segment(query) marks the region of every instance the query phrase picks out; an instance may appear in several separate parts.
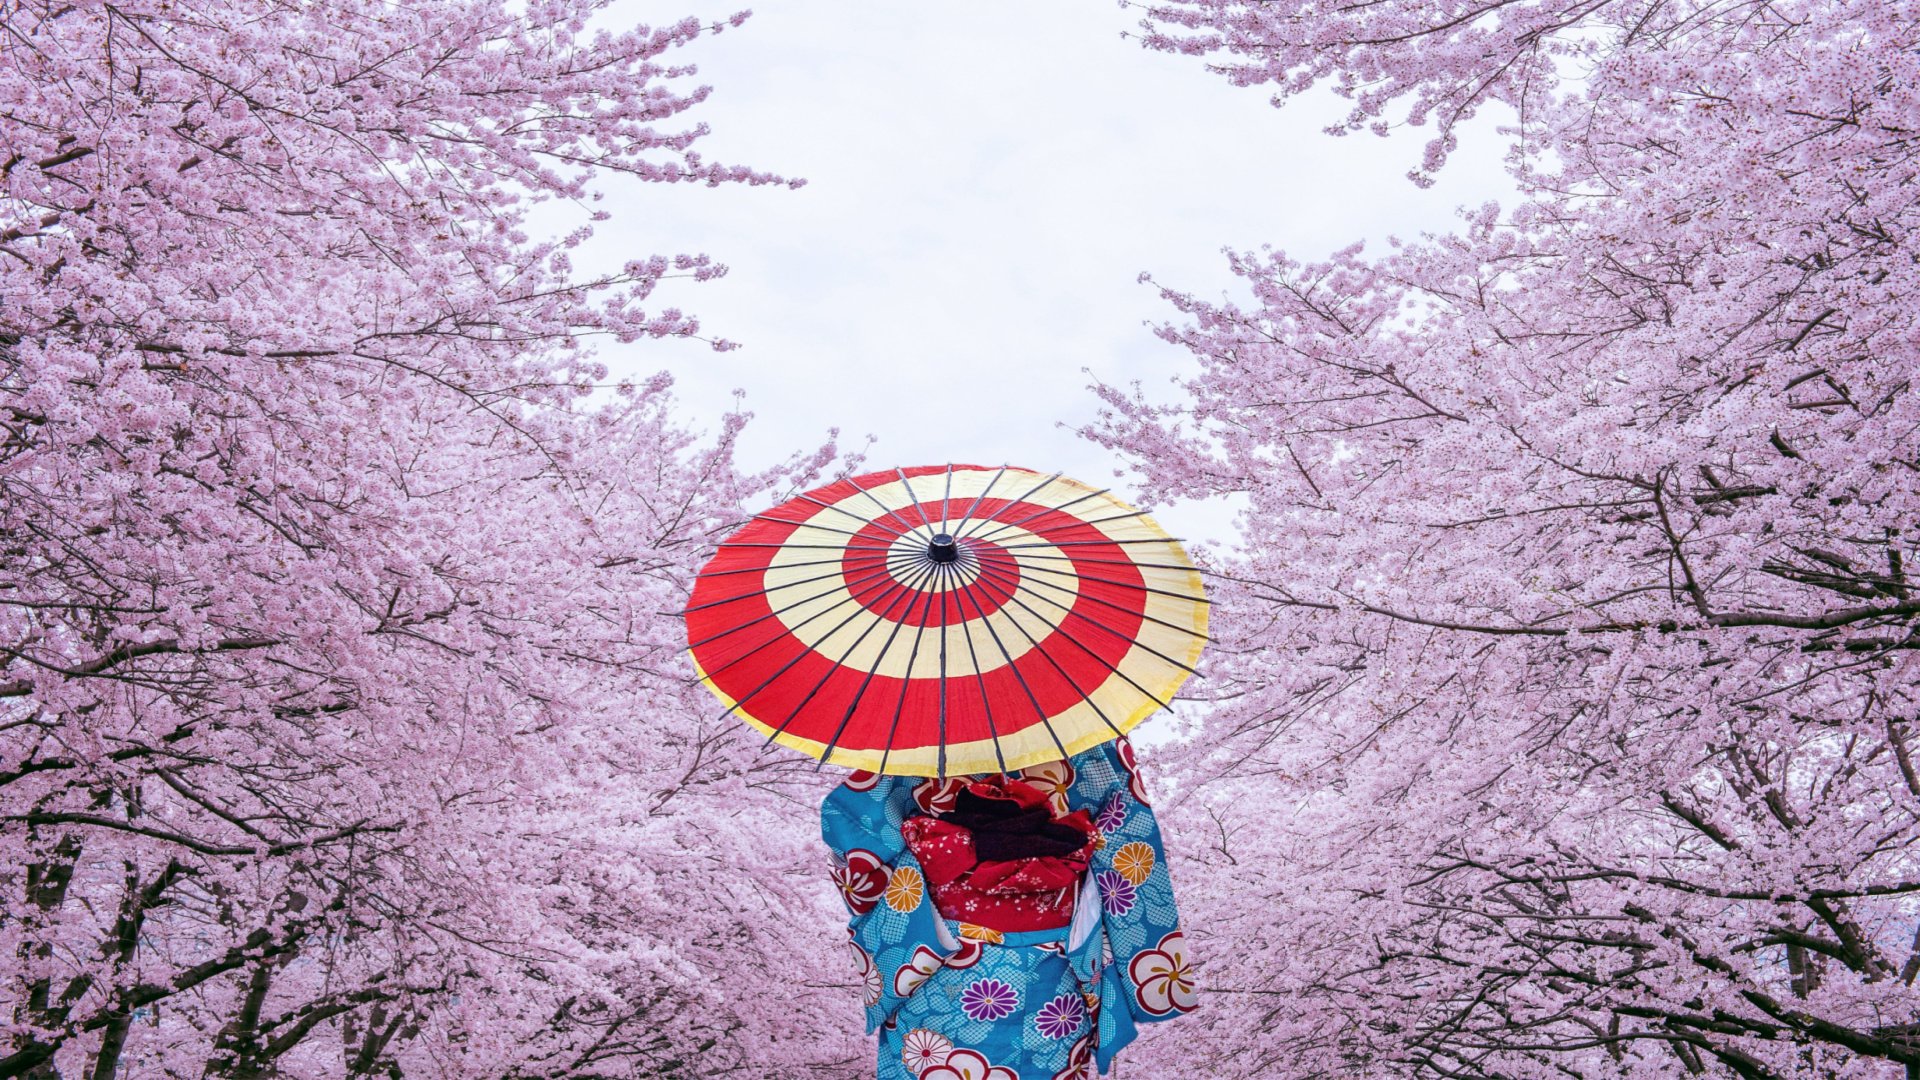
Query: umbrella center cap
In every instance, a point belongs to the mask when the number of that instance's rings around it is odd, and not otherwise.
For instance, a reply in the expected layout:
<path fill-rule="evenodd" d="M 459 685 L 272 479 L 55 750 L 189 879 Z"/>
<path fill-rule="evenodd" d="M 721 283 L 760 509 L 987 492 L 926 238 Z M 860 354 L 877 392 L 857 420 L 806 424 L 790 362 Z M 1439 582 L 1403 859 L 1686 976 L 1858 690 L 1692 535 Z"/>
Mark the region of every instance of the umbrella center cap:
<path fill-rule="evenodd" d="M 934 535 L 928 544 L 927 555 L 934 563 L 952 563 L 958 561 L 960 553 L 957 543 L 952 535 L 943 532 Z"/>

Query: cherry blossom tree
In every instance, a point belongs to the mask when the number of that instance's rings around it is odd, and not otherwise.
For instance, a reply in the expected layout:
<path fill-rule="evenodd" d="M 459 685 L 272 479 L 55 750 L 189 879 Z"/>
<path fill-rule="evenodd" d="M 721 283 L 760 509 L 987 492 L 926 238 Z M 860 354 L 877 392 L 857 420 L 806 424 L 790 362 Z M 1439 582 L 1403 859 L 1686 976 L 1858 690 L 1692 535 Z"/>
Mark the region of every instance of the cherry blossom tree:
<path fill-rule="evenodd" d="M 740 415 L 704 438 L 675 420 L 666 379 L 610 388 L 589 342 L 701 333 L 696 320 L 653 299 L 667 279 L 707 279 L 724 269 L 703 255 L 639 257 L 611 275 L 580 275 L 569 261 L 588 229 L 549 242 L 530 235 L 526 213 L 544 201 L 591 210 L 597 178 L 784 185 L 771 174 L 702 159 L 683 46 L 736 23 L 607 30 L 600 0 L 243 3 L 236 0 L 22 1 L 0 13 L 0 674 L 0 1076 L 369 1076 L 550 1077 L 798 1074 L 863 1052 L 850 1038 L 762 1001 L 764 979 L 836 922 L 837 905 L 793 813 L 796 781 L 753 749 L 689 679 L 676 615 L 702 549 L 758 502 L 813 479 L 834 457 L 831 445 L 756 474 L 733 462 Z"/>
<path fill-rule="evenodd" d="M 1458 232 L 1310 261 L 1267 248 L 1229 255 L 1245 295 L 1216 301 L 1162 286 L 1178 316 L 1160 330 L 1198 365 L 1171 406 L 1136 388 L 1104 387 L 1105 417 L 1089 434 L 1128 456 L 1167 497 L 1243 497 L 1242 546 L 1212 561 L 1217 608 L 1208 711 L 1198 740 L 1161 758 L 1180 781 L 1171 829 L 1190 853 L 1180 872 L 1213 1025 L 1206 1037 L 1151 1042 L 1162 1076 L 1889 1077 L 1920 1074 L 1920 779 L 1915 763 L 1920 598 L 1910 577 L 1920 513 L 1920 266 L 1915 257 L 1920 125 L 1920 6 L 1901 0 L 1408 0 L 1335 5 L 1296 0 L 1172 0 L 1146 7 L 1148 46 L 1198 56 L 1237 85 L 1274 87 L 1277 102 L 1328 86 L 1353 102 L 1342 132 L 1424 125 L 1437 132 L 1413 178 L 1441 169 L 1463 122 L 1483 111 L 1502 121 L 1519 202 L 1464 211 Z"/>

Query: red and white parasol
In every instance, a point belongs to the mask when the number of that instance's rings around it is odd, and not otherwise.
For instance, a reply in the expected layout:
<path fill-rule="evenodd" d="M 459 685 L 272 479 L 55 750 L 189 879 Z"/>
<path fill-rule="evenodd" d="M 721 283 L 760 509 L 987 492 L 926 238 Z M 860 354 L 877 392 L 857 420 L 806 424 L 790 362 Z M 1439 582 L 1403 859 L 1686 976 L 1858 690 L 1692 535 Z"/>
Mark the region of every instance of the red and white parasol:
<path fill-rule="evenodd" d="M 1206 640 L 1207 604 L 1199 574 L 1180 545 L 1142 512 L 1072 479 L 1010 467 L 950 465 L 876 472 L 821 487 L 759 515 L 724 542 L 699 575 L 686 614 L 691 656 L 704 683 L 738 716 L 773 740 L 825 761 L 879 773 L 940 776 L 1003 772 L 1069 756 L 1124 733 L 1167 703 L 1191 673 Z"/>

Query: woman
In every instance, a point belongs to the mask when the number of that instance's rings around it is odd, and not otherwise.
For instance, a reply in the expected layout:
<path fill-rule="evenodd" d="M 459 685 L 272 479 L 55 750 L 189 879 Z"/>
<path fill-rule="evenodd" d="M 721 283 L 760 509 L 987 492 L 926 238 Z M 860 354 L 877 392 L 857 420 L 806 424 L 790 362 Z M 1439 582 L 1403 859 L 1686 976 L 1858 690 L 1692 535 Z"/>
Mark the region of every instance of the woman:
<path fill-rule="evenodd" d="M 1137 1024 L 1170 1019 L 1195 1007 L 1194 987 L 1158 828 L 1125 739 L 1005 776 L 934 779 L 856 773 L 827 797 L 822 808 L 822 836 L 835 855 L 835 878 L 851 911 L 850 944 L 864 997 L 868 1032 L 880 1031 L 878 1080 L 1077 1080 L 1108 1071 L 1115 1053 L 1134 1039 Z"/>

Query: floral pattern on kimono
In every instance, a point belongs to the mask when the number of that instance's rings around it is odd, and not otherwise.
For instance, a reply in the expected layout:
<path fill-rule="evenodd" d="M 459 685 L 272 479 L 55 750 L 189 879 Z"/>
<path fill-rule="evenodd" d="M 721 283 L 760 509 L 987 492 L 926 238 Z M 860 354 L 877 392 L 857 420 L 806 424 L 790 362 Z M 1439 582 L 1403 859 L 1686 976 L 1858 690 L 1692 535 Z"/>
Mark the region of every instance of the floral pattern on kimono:
<path fill-rule="evenodd" d="M 1160 831 L 1125 739 L 1017 773 L 1048 788 L 1061 812 L 1085 809 L 1099 832 L 1074 926 L 1057 930 L 1002 932 L 943 919 L 926 891 L 924 873 L 900 833 L 907 817 L 949 804 L 961 781 L 857 774 L 829 794 L 822 807 L 822 834 L 835 859 L 834 878 L 848 904 L 850 945 L 869 1032 L 879 1031 L 878 1080 L 1078 1080 L 1109 1071 L 1114 1055 L 1136 1037 L 1138 1025 L 1171 1019 L 1196 1007 L 1195 981 L 1175 902 Z"/>

